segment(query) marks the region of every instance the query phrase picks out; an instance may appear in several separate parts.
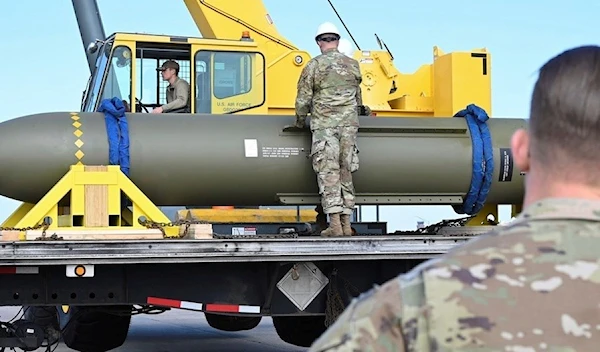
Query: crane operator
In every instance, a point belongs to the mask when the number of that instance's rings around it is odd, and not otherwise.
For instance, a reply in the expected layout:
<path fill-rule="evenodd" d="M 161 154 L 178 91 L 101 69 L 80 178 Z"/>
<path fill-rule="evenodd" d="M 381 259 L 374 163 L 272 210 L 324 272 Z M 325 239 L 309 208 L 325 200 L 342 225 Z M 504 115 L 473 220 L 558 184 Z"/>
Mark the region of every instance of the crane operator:
<path fill-rule="evenodd" d="M 152 113 L 170 113 L 168 112 L 187 113 L 191 112 L 189 100 L 190 94 L 190 86 L 188 82 L 178 77 L 180 66 L 175 60 L 168 60 L 163 63 L 161 67 L 156 70 L 161 72 L 163 80 L 170 82 L 166 89 L 166 96 L 167 104 L 165 104 L 152 110 Z"/>

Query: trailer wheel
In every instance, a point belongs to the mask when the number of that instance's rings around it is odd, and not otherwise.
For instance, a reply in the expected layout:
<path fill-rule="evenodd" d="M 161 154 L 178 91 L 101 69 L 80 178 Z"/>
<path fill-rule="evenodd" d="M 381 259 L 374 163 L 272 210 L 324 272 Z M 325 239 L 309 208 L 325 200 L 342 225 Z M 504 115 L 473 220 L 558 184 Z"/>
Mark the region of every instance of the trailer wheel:
<path fill-rule="evenodd" d="M 325 315 L 320 316 L 273 316 L 272 318 L 275 329 L 278 335 L 284 342 L 301 347 L 310 347 L 314 341 L 322 335 L 326 331 L 325 320 Z"/>
<path fill-rule="evenodd" d="M 43 329 L 45 338 L 49 344 L 53 344 L 60 339 L 60 330 L 58 317 L 56 307 L 52 306 L 23 306 L 24 313 L 22 319 L 31 322 L 37 325 Z"/>
<path fill-rule="evenodd" d="M 262 318 L 261 316 L 255 317 L 247 317 L 224 315 L 217 314 L 205 313 L 206 320 L 210 326 L 216 329 L 226 331 L 235 331 L 250 330 L 256 327 L 260 322 Z"/>
<path fill-rule="evenodd" d="M 60 326 L 64 343 L 71 349 L 82 352 L 104 352 L 121 346 L 125 341 L 127 337 L 131 319 L 131 315 L 122 313 L 131 311 L 132 306 L 99 306 L 95 307 L 85 306 L 71 306 L 67 308 L 58 308 L 60 319 Z"/>

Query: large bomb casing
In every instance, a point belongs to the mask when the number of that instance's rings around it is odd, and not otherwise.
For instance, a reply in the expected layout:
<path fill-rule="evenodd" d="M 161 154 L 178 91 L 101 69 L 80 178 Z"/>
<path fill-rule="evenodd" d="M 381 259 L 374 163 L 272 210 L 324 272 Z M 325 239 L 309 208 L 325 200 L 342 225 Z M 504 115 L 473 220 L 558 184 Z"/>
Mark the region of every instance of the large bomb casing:
<path fill-rule="evenodd" d="M 316 177 L 310 162 L 311 135 L 309 130 L 289 131 L 283 128 L 293 123 L 293 116 L 256 115 L 152 114 L 127 114 L 130 144 L 130 179 L 157 205 L 197 206 L 226 205 L 246 206 L 292 204 L 318 204 L 319 198 Z M 460 204 L 469 190 L 472 177 L 472 143 L 466 120 L 462 118 L 376 118 L 361 117 L 358 139 L 360 169 L 353 174 L 357 204 Z M 68 111 L 24 116 L 0 123 L 0 195 L 30 203 L 37 203 L 72 166 L 79 161 L 86 165 L 108 165 L 109 147 L 104 113 L 77 113 L 77 122 Z M 493 181 L 486 202 L 494 204 L 520 204 L 523 196 L 523 177 L 513 165 L 509 155 L 500 149 L 510 148 L 510 137 L 516 129 L 526 126 L 523 119 L 490 118 L 487 123 L 492 136 L 494 165 Z"/>

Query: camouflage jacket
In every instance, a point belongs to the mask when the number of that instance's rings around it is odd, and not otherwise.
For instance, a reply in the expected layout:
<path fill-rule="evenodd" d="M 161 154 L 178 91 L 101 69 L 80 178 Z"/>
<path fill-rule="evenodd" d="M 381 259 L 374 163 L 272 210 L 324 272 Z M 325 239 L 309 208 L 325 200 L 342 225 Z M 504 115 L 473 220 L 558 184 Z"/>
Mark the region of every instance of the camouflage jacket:
<path fill-rule="evenodd" d="M 325 351 L 397 352 L 406 351 L 474 351 L 478 352 L 501 351 L 595 351 L 600 349 L 600 201 L 555 198 L 543 200 L 528 207 L 509 224 L 466 243 L 435 259 L 430 260 L 354 300 L 339 318 L 311 347 L 310 352 Z"/>
<path fill-rule="evenodd" d="M 341 126 L 358 126 L 358 106 L 362 104 L 360 85 L 362 79 L 358 62 L 354 59 L 346 56 L 335 49 L 326 51 L 322 54 L 311 59 L 304 68 L 297 84 L 297 95 L 295 105 L 297 119 L 303 125 L 307 115 L 311 112 L 311 130 Z"/>

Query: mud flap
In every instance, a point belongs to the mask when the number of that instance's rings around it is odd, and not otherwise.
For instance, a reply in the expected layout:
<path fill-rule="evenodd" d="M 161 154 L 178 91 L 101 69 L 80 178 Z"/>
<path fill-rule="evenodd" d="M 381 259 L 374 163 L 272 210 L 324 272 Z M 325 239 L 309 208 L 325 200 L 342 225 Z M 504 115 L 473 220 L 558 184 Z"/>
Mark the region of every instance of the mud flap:
<path fill-rule="evenodd" d="M 128 333 L 131 316 L 125 312 L 131 312 L 132 306 L 71 306 L 66 309 L 58 308 L 60 329 L 62 330 L 62 334 L 63 340 L 66 346 L 76 351 L 85 352 L 105 352 L 120 347 L 126 340 Z"/>

